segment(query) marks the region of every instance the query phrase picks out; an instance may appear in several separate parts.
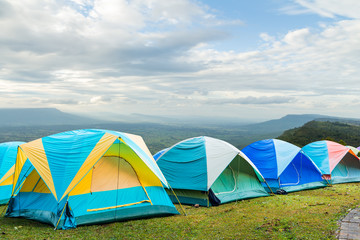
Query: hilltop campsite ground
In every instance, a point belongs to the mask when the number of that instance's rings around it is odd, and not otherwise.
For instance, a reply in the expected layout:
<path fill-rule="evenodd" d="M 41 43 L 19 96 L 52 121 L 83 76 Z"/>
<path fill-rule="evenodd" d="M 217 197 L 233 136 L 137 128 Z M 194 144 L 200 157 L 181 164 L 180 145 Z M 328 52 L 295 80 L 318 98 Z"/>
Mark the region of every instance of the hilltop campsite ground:
<path fill-rule="evenodd" d="M 360 205 L 360 185 L 356 183 L 334 185 L 330 187 L 312 190 L 290 193 L 286 195 L 278 195 L 251 199 L 234 202 L 211 208 L 201 207 L 185 206 L 187 217 L 183 214 L 174 216 L 135 220 L 98 225 L 82 226 L 75 229 L 54 231 L 52 226 L 29 220 L 16 218 L 4 218 L 2 213 L 0 220 L 0 238 L 5 239 L 125 239 L 153 239 L 157 238 L 164 239 L 336 239 L 339 220 L 351 209 Z M 0 206 L 0 212 L 4 212 L 5 206 Z M 177 209 L 182 212 L 178 204 Z"/>
<path fill-rule="evenodd" d="M 81 226 L 75 229 L 54 231 L 52 226 L 29 220 L 3 217 L 7 206 L 0 206 L 0 239 L 152 239 L 258 239 L 336 239 L 339 220 L 351 209 L 360 206 L 360 183 L 349 183 L 335 185 L 326 188 L 290 193 L 286 195 L 279 195 L 243 200 L 209 208 L 201 207 L 185 206 L 187 217 L 183 214 L 175 216 L 135 220 L 88 226 Z M 36 125 L 37 121 L 34 117 L 34 124 L 17 123 L 13 125 L 0 122 L 0 142 L 13 141 L 29 141 L 59 132 L 83 128 L 100 128 L 128 132 L 141 135 L 153 154 L 157 151 L 190 137 L 206 135 L 222 139 L 241 149 L 251 142 L 267 138 L 280 138 L 300 146 L 312 141 L 319 140 L 330 137 L 337 141 L 342 140 L 351 145 L 357 144 L 360 131 L 360 120 L 334 119 L 337 121 L 341 120 L 342 124 L 335 123 L 330 119 L 316 119 L 324 116 L 302 115 L 289 115 L 281 119 L 248 125 L 241 125 L 227 124 L 220 126 L 215 124 L 206 126 L 190 124 L 138 123 L 80 123 L 82 118 L 73 124 L 53 122 L 47 117 L 46 124 Z M 320 120 L 302 126 L 304 124 L 315 119 Z M 66 116 L 72 121 L 73 116 Z M 177 209 L 181 212 L 181 208 L 178 204 Z M 284 131 L 292 128 L 281 136 Z"/>

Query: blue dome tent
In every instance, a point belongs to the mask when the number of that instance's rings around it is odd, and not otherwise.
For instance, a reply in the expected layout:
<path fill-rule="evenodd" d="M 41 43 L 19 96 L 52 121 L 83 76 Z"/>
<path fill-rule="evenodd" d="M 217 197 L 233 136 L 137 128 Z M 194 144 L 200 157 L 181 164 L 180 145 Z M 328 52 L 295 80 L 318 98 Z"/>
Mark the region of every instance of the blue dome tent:
<path fill-rule="evenodd" d="M 290 143 L 276 139 L 268 139 L 255 142 L 249 145 L 242 150 L 256 166 L 269 184 L 273 192 L 277 191 L 279 188 L 289 192 L 322 187 L 326 186 L 326 182 L 322 179 L 321 172 L 309 157 L 298 147 Z"/>

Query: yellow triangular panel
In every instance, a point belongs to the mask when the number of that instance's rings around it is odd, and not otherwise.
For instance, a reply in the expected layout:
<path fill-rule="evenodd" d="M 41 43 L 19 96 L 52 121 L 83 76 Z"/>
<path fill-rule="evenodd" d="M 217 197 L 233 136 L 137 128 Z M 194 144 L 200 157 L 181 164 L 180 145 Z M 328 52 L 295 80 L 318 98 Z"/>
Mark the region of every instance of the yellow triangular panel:
<path fill-rule="evenodd" d="M 13 187 L 12 194 L 14 194 L 15 188 L 17 184 L 18 179 L 21 171 L 27 159 L 26 155 L 25 154 L 19 146 L 17 157 L 15 165 L 14 176 Z"/>
<path fill-rule="evenodd" d="M 121 142 L 122 143 L 117 143 L 112 145 L 104 155 L 105 156 L 118 156 L 124 159 L 128 162 L 129 162 L 133 169 L 134 169 L 138 176 L 142 186 L 162 186 L 161 182 L 157 176 L 155 174 L 145 163 L 134 151 L 130 146 L 125 143 Z"/>
<path fill-rule="evenodd" d="M 35 188 L 33 191 L 33 192 L 40 193 L 50 193 L 49 189 L 48 188 L 42 179 L 40 179 Z"/>
<path fill-rule="evenodd" d="M 91 192 L 92 174 L 92 170 L 90 170 L 90 172 L 77 184 L 69 194 L 69 196 L 79 195 L 84 194 L 90 193 Z"/>
<path fill-rule="evenodd" d="M 49 166 L 45 152 L 42 142 L 42 139 L 40 139 L 24 144 L 21 147 L 24 152 L 30 161 L 41 177 L 57 201 L 57 197 L 54 184 Z"/>
<path fill-rule="evenodd" d="M 102 138 L 101 138 L 82 165 L 77 173 L 71 182 L 61 198 L 60 201 L 78 184 L 81 180 L 91 169 L 102 156 L 118 137 L 114 135 L 107 133 L 106 132 Z"/>
<path fill-rule="evenodd" d="M 128 161 L 134 169 L 137 174 L 142 185 L 143 186 L 162 186 L 160 179 L 155 175 L 155 174 L 145 163 L 129 146 L 125 144 L 121 144 L 120 156 Z"/>
<path fill-rule="evenodd" d="M 51 193 L 50 191 L 44 182 L 40 177 L 36 170 L 34 169 L 29 175 L 26 179 L 22 186 L 20 190 L 20 192 L 28 192 L 47 193 Z"/>
<path fill-rule="evenodd" d="M 15 163 L 8 171 L 0 180 L 0 185 L 1 187 L 2 183 L 12 175 L 14 174 L 15 167 Z M 5 185 L 9 185 L 7 184 L 2 184 Z"/>
<path fill-rule="evenodd" d="M 28 175 L 28 176 L 22 186 L 20 190 L 20 192 L 32 192 L 36 186 L 36 185 L 40 180 L 41 179 L 39 175 L 35 169 Z"/>
<path fill-rule="evenodd" d="M 2 182 L 1 181 L 0 186 L 5 186 L 14 184 L 13 183 L 13 179 L 12 175 L 10 176 Z"/>
<path fill-rule="evenodd" d="M 152 162 L 156 165 L 157 165 L 151 153 L 146 144 L 141 136 L 126 133 L 127 138 L 128 137 L 142 149 Z M 146 170 L 147 171 L 151 171 L 152 174 L 154 174 L 152 170 L 150 170 L 150 166 L 143 161 L 142 160 L 138 162 L 134 162 L 134 165 L 135 163 L 137 167 L 141 166 L 141 170 L 139 171 L 143 172 L 145 168 Z M 147 179 L 149 180 L 148 174 L 144 174 L 145 179 L 144 178 L 140 178 L 143 183 L 143 185 L 146 185 L 151 182 L 146 180 Z M 161 181 L 159 185 L 160 186 L 162 186 Z M 164 179 L 166 178 L 163 175 Z M 136 153 L 133 154 L 137 155 Z M 144 166 L 146 165 L 147 167 Z"/>

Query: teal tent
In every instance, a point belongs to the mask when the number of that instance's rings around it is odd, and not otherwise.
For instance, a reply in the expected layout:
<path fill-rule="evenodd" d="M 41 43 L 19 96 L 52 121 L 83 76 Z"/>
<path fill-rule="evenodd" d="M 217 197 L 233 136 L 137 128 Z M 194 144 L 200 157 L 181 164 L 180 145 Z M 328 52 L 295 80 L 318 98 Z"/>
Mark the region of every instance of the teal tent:
<path fill-rule="evenodd" d="M 245 155 L 239 150 L 227 142 L 214 138 L 202 136 L 188 139 L 178 143 L 159 154 L 155 154 L 158 164 L 169 184 L 174 190 L 181 203 L 188 204 L 198 204 L 204 206 L 216 205 L 242 199 L 264 196 L 268 196 L 267 192 L 261 184 L 264 179 L 257 169 Z M 173 202 L 177 202 L 176 197 L 172 195 L 172 192 L 168 191 Z"/>

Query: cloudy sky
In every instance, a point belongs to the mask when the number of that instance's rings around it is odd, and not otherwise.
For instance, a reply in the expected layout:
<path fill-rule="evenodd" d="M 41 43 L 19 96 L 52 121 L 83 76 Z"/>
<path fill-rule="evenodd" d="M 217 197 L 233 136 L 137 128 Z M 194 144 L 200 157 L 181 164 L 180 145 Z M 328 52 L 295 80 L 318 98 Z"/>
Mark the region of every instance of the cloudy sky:
<path fill-rule="evenodd" d="M 214 116 L 233 117 L 247 119 L 268 119 L 281 117 L 287 114 L 311 113 L 360 118 L 360 0 L 260 0 L 247 1 L 229 0 L 66 0 L 0 0 L 0 108 L 54 107 L 67 112 L 100 116 L 112 116 L 135 113 L 154 115 Z"/>

